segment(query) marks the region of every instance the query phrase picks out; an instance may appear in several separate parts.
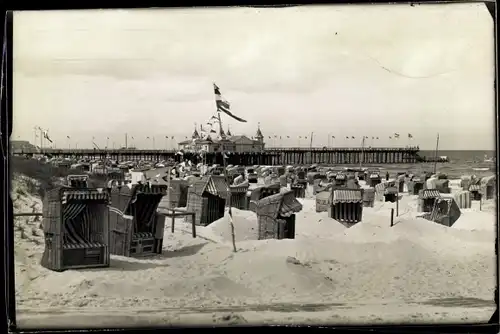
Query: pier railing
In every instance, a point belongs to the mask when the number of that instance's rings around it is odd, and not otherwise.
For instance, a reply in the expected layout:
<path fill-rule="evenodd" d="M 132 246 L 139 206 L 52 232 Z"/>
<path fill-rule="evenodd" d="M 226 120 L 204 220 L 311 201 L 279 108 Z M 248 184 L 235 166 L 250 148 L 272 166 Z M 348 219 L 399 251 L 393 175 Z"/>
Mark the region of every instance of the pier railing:
<path fill-rule="evenodd" d="M 355 148 L 326 147 L 306 148 L 268 148 L 263 151 L 255 152 L 226 152 L 227 164 L 240 165 L 284 165 L 313 164 L 391 164 L 414 163 L 422 161 L 418 154 L 420 148 L 411 146 L 402 148 L 392 147 L 385 148 L 381 147 Z M 92 159 L 101 159 L 109 158 L 113 160 L 142 160 L 159 161 L 172 158 L 178 161 L 187 158 L 196 163 L 201 162 L 201 156 L 194 152 L 184 152 L 184 155 L 177 155 L 178 150 L 147 149 L 143 150 L 111 149 L 45 149 L 38 153 L 51 155 L 57 157 L 86 157 Z M 221 152 L 208 152 L 203 155 L 203 160 L 210 164 L 223 164 L 223 157 Z M 14 154 L 33 154 L 33 152 L 21 152 L 15 150 Z"/>

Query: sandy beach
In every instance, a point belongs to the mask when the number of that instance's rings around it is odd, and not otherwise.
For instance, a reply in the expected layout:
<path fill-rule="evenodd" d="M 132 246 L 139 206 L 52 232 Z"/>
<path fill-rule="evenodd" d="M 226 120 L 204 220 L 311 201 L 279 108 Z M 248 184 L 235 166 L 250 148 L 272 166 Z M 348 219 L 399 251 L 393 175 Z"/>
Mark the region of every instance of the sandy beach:
<path fill-rule="evenodd" d="M 39 265 L 43 247 L 43 238 L 39 223 L 30 218 L 18 218 L 15 223 L 16 235 L 16 297 L 19 327 L 106 326 L 200 324 L 377 323 L 486 322 L 494 311 L 496 218 L 494 200 L 484 201 L 480 212 L 478 202 L 473 202 L 473 209 L 462 209 L 462 215 L 452 227 L 446 227 L 417 217 L 417 196 L 403 195 L 394 227 L 390 227 L 390 209 L 395 207 L 394 203 L 375 202 L 374 208 L 364 208 L 362 222 L 348 229 L 328 216 L 326 212 L 316 213 L 312 189 L 308 189 L 305 199 L 299 199 L 304 209 L 296 215 L 296 239 L 257 241 L 257 218 L 253 212 L 233 209 L 237 252 L 232 251 L 228 215 L 206 227 L 197 227 L 198 238 L 191 237 L 190 225 L 177 221 L 173 235 L 167 219 L 162 254 L 151 258 L 137 259 L 112 255 L 110 268 L 52 272 Z M 35 202 L 41 207 L 40 200 L 24 192 L 23 182 L 16 180 L 14 193 L 22 194 L 15 201 L 15 211 L 27 212 Z M 458 190 L 458 181 L 452 181 L 452 191 Z"/>

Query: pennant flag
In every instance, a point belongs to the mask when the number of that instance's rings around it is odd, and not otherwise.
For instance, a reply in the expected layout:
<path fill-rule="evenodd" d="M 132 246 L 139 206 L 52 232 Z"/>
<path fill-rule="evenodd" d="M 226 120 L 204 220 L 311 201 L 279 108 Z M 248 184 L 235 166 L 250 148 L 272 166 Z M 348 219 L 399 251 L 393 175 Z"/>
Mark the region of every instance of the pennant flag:
<path fill-rule="evenodd" d="M 352 139 L 355 139 L 354 135 L 353 137 L 352 135 Z"/>
<path fill-rule="evenodd" d="M 288 138 L 290 138 L 290 136 L 285 136 Z"/>
<path fill-rule="evenodd" d="M 372 140 L 376 139 L 374 138 L 376 137 L 372 137 Z"/>
<path fill-rule="evenodd" d="M 229 116 L 240 122 L 247 122 L 247 121 L 231 113 L 230 108 L 230 103 L 222 98 L 219 87 L 214 83 L 213 84 L 214 88 L 214 92 L 216 101 L 217 111 L 226 113 Z"/>
<path fill-rule="evenodd" d="M 392 139 L 391 135 L 390 137 L 389 135 L 389 139 Z"/>
<path fill-rule="evenodd" d="M 275 135 L 274 138 L 277 138 L 277 135 Z"/>
<path fill-rule="evenodd" d="M 48 131 L 44 131 L 43 134 L 44 138 L 46 139 L 51 143 L 53 143 L 51 139 L 50 139 L 48 135 Z"/>
<path fill-rule="evenodd" d="M 333 139 L 335 139 L 335 136 L 332 136 Z"/>
<path fill-rule="evenodd" d="M 70 136 L 67 136 L 67 139 L 70 139 Z"/>
<path fill-rule="evenodd" d="M 269 140 L 270 139 L 273 137 L 269 136 Z"/>
<path fill-rule="evenodd" d="M 408 138 L 413 138 L 412 134 L 408 133 Z"/>
<path fill-rule="evenodd" d="M 174 139 L 174 136 L 172 136 L 171 139 Z"/>
<path fill-rule="evenodd" d="M 346 135 L 346 139 L 349 139 L 348 135 L 347 137 Z"/>
<path fill-rule="evenodd" d="M 394 133 L 394 137 L 397 138 L 399 138 L 400 134 L 399 136 L 399 133 Z"/>
<path fill-rule="evenodd" d="M 300 139 L 303 137 L 299 136 L 299 140 Z"/>
<path fill-rule="evenodd" d="M 376 137 L 377 141 L 379 138 L 380 137 Z"/>

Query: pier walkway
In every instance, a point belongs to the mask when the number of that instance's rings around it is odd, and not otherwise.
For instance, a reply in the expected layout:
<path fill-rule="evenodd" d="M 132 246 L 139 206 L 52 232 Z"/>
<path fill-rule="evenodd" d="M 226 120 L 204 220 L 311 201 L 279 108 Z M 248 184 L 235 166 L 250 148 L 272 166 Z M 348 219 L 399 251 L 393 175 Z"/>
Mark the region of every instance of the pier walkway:
<path fill-rule="evenodd" d="M 418 155 L 419 147 L 393 148 L 371 148 L 270 148 L 260 152 L 227 152 L 227 163 L 235 165 L 287 165 L 310 164 L 357 164 L 361 162 L 365 164 L 398 164 L 423 162 L 423 159 Z M 124 160 L 131 161 L 142 160 L 161 161 L 170 158 L 180 160 L 182 156 L 177 154 L 178 150 L 130 149 L 44 149 L 39 152 L 27 152 L 20 150 L 13 151 L 13 155 L 22 155 L 43 154 L 58 157 L 73 157 L 78 158 Z M 207 152 L 204 160 L 209 164 L 222 164 L 222 154 L 218 152 Z M 198 154 L 185 152 L 184 157 L 190 159 L 194 162 L 200 162 L 201 158 Z"/>

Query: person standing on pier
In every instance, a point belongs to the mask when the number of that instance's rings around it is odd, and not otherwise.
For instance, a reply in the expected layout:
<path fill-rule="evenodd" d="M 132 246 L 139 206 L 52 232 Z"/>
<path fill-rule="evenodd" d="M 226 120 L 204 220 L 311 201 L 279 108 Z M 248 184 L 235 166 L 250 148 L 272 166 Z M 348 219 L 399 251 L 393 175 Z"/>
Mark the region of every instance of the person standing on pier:
<path fill-rule="evenodd" d="M 388 181 L 390 176 L 389 172 L 387 170 L 386 175 L 386 181 Z"/>

